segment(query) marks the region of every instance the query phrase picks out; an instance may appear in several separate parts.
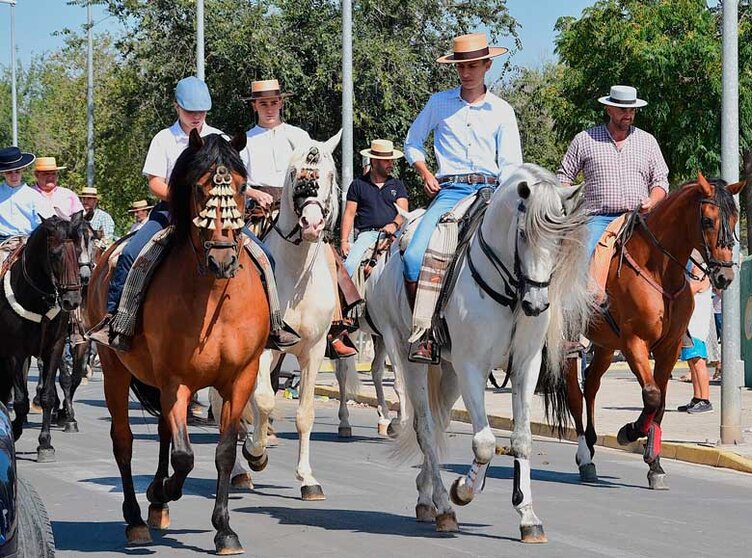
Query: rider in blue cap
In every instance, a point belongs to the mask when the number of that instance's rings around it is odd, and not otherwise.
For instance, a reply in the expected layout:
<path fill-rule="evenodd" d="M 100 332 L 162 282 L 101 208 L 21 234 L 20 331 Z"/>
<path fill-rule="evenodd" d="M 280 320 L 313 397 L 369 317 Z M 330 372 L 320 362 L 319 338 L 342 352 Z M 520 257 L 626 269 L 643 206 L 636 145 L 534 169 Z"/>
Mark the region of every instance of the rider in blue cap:
<path fill-rule="evenodd" d="M 114 332 L 111 327 L 130 270 L 137 256 L 153 236 L 170 224 L 170 218 L 168 204 L 169 180 L 178 158 L 188 145 L 190 132 L 196 128 L 202 137 L 212 134 L 224 135 L 222 131 L 205 123 L 206 115 L 213 105 L 207 85 L 201 79 L 191 76 L 178 81 L 175 91 L 175 109 L 179 118 L 173 125 L 157 133 L 150 144 L 143 170 L 148 179 L 149 188 L 152 194 L 161 200 L 152 210 L 148 220 L 132 237 L 119 257 L 109 285 L 106 316 L 87 333 L 91 340 L 118 350 L 129 350 L 130 339 L 121 332 Z M 271 344 L 280 347 L 289 346 L 299 341 L 299 337 L 282 323 L 281 316 L 272 315 Z M 276 297 L 276 288 L 268 284 L 274 281 L 272 270 L 264 274 L 267 282 L 267 293 Z M 266 253 L 270 262 L 274 260 L 266 248 L 254 236 L 254 240 Z"/>

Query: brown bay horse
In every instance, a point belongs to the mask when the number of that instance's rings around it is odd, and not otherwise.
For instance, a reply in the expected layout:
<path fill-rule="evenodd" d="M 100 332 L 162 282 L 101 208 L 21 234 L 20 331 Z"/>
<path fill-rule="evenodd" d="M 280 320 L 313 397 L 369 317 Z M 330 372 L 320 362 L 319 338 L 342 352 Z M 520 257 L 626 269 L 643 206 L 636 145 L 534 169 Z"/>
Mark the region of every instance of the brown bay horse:
<path fill-rule="evenodd" d="M 666 489 L 665 473 L 660 464 L 662 418 L 665 410 L 667 384 L 680 352 L 682 341 L 694 308 L 694 300 L 687 278 L 687 267 L 692 250 L 696 249 L 703 257 L 701 268 L 716 289 L 726 289 L 734 278 L 732 251 L 735 242 L 734 229 L 739 215 L 733 197 L 744 185 L 744 181 L 728 186 L 721 180 L 709 181 L 699 173 L 697 181 L 685 184 L 662 201 L 647 215 L 633 214 L 631 218 L 632 234 L 618 239 L 616 252 L 611 261 L 606 286 L 608 313 L 595 317 L 590 323 L 587 336 L 594 345 L 593 358 L 584 373 L 584 394 L 588 427 L 582 428 L 583 393 L 578 382 L 576 359 L 568 360 L 567 383 L 568 405 L 574 419 L 578 440 L 576 460 L 583 482 L 596 482 L 598 477 L 592 459 L 597 438 L 595 427 L 595 399 L 603 375 L 609 368 L 614 351 L 621 350 L 642 388 L 643 410 L 635 422 L 624 425 L 618 433 L 618 443 L 625 445 L 647 436 L 644 459 L 649 466 L 648 478 L 650 489 Z M 655 370 L 650 369 L 649 359 L 652 352 Z"/>
<path fill-rule="evenodd" d="M 216 452 L 218 479 L 212 522 L 217 531 L 215 541 L 217 554 L 243 553 L 237 534 L 230 528 L 227 504 L 230 475 L 235 458 L 240 416 L 256 381 L 260 357 L 270 330 L 268 304 L 257 268 L 244 248 L 241 232 L 246 173 L 238 153 L 245 145 L 245 135 L 238 135 L 229 142 L 217 134 L 201 138 L 195 130 L 190 133 L 189 144 L 177 162 L 170 180 L 169 196 L 174 232 L 170 247 L 143 296 L 140 324 L 129 352 L 118 352 L 103 346 L 99 348 L 103 373 L 106 402 L 112 418 L 111 434 L 114 455 L 120 471 L 124 496 L 123 508 L 128 544 L 143 544 L 151 541 L 149 529 L 142 519 L 135 494 L 131 466 L 133 437 L 128 420 L 129 388 L 159 416 L 159 464 L 153 481 L 148 488 L 149 526 L 165 530 L 169 525 L 168 502 L 180 499 L 185 479 L 193 467 L 194 457 L 186 427 L 188 405 L 194 392 L 210 385 L 217 389 L 224 399 L 220 422 L 220 439 Z M 110 268 L 106 263 L 113 249 L 109 249 L 95 269 L 89 287 L 87 323 L 95 324 L 104 316 Z"/>

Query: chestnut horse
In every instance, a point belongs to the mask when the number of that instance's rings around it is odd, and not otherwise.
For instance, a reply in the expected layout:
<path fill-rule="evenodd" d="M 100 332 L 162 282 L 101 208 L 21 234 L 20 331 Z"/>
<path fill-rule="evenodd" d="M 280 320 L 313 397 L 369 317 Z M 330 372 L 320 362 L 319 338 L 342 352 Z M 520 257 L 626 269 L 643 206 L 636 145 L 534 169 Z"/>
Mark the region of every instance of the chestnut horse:
<path fill-rule="evenodd" d="M 591 322 L 587 336 L 594 345 L 593 359 L 585 370 L 584 393 L 587 415 L 587 429 L 582 428 L 582 393 L 577 378 L 576 360 L 569 359 L 567 378 L 568 404 L 574 420 L 578 438 L 577 462 L 582 480 L 588 482 L 598 481 L 592 458 L 597 437 L 594 422 L 595 398 L 603 375 L 609 367 L 614 350 L 621 350 L 642 387 L 643 409 L 636 422 L 627 424 L 619 430 L 618 441 L 622 446 L 647 436 L 644 459 L 649 466 L 648 478 L 650 489 L 666 489 L 665 473 L 660 464 L 661 438 L 661 422 L 665 408 L 667 383 L 680 352 L 681 344 L 694 308 L 694 300 L 687 279 L 687 266 L 693 249 L 698 250 L 705 262 L 699 265 L 716 289 L 727 289 L 734 277 L 732 251 L 735 242 L 734 229 L 739 215 L 733 197 L 742 189 L 744 181 L 728 186 L 721 180 L 709 181 L 699 173 L 697 181 L 685 184 L 662 201 L 646 216 L 636 213 L 631 216 L 632 234 L 617 240 L 617 250 L 611 261 L 606 286 L 608 305 L 607 313 Z M 654 371 L 650 369 L 649 359 L 651 352 L 655 361 Z"/>
<path fill-rule="evenodd" d="M 223 396 L 219 443 L 215 454 L 218 477 L 212 523 L 217 530 L 214 540 L 218 554 L 233 554 L 243 552 L 237 535 L 229 526 L 228 493 L 231 472 L 235 458 L 240 416 L 256 381 L 260 359 L 269 331 L 269 308 L 258 270 L 243 246 L 240 228 L 247 174 L 238 152 L 245 146 L 245 135 L 238 135 L 229 142 L 217 134 L 202 138 L 193 130 L 186 150 L 180 155 L 170 179 L 169 196 L 174 231 L 171 246 L 143 296 L 141 328 L 137 329 L 130 352 L 119 352 L 99 346 L 107 405 L 112 417 L 111 435 L 114 455 L 121 474 L 127 539 L 130 544 L 150 543 L 151 538 L 135 496 L 131 466 L 133 438 L 127 417 L 130 386 L 145 406 L 152 402 L 159 417 L 159 464 L 153 481 L 148 488 L 149 526 L 164 529 L 169 525 L 168 502 L 181 498 L 183 485 L 195 462 L 186 427 L 188 405 L 194 392 L 211 385 Z M 111 268 L 107 265 L 97 265 L 90 283 L 87 316 L 88 324 L 98 323 L 103 317 Z M 105 263 L 113 248 L 103 255 Z M 173 475 L 169 475 L 168 464 L 172 463 Z"/>

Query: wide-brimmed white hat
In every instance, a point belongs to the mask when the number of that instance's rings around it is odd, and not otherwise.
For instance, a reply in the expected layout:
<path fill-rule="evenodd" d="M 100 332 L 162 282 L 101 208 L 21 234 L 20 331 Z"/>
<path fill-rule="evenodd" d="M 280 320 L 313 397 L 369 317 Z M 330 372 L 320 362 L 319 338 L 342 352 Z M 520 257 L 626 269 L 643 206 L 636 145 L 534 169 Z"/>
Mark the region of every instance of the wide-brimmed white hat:
<path fill-rule="evenodd" d="M 487 37 L 485 33 L 474 33 L 458 36 L 453 39 L 453 53 L 438 58 L 437 62 L 443 64 L 448 64 L 464 62 L 470 62 L 484 59 L 493 58 L 508 52 L 508 49 L 501 47 L 489 46 Z"/>
<path fill-rule="evenodd" d="M 360 151 L 360 154 L 371 159 L 379 159 L 390 160 L 402 158 L 404 156 L 403 152 L 396 149 L 394 149 L 393 142 L 388 140 L 378 139 L 371 141 L 371 147 Z"/>
<path fill-rule="evenodd" d="M 601 97 L 598 100 L 601 104 L 623 108 L 638 108 L 646 106 L 647 102 L 637 97 L 637 91 L 635 87 L 620 85 L 615 85 L 611 87 L 609 95 Z"/>

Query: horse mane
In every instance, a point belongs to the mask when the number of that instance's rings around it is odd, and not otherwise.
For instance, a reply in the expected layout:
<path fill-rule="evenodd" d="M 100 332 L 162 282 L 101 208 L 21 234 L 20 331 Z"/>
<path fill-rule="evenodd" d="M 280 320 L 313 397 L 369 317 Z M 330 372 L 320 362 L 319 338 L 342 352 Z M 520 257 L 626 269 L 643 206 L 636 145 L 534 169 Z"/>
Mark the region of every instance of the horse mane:
<path fill-rule="evenodd" d="M 211 134 L 202 138 L 204 144 L 197 150 L 189 145 L 181 154 L 177 160 L 169 181 L 168 200 L 177 241 L 187 238 L 190 230 L 193 218 L 191 204 L 193 197 L 193 188 L 197 185 L 200 178 L 216 165 L 223 165 L 227 167 L 233 172 L 239 174 L 246 180 L 247 172 L 238 152 L 224 137 L 218 134 Z"/>

